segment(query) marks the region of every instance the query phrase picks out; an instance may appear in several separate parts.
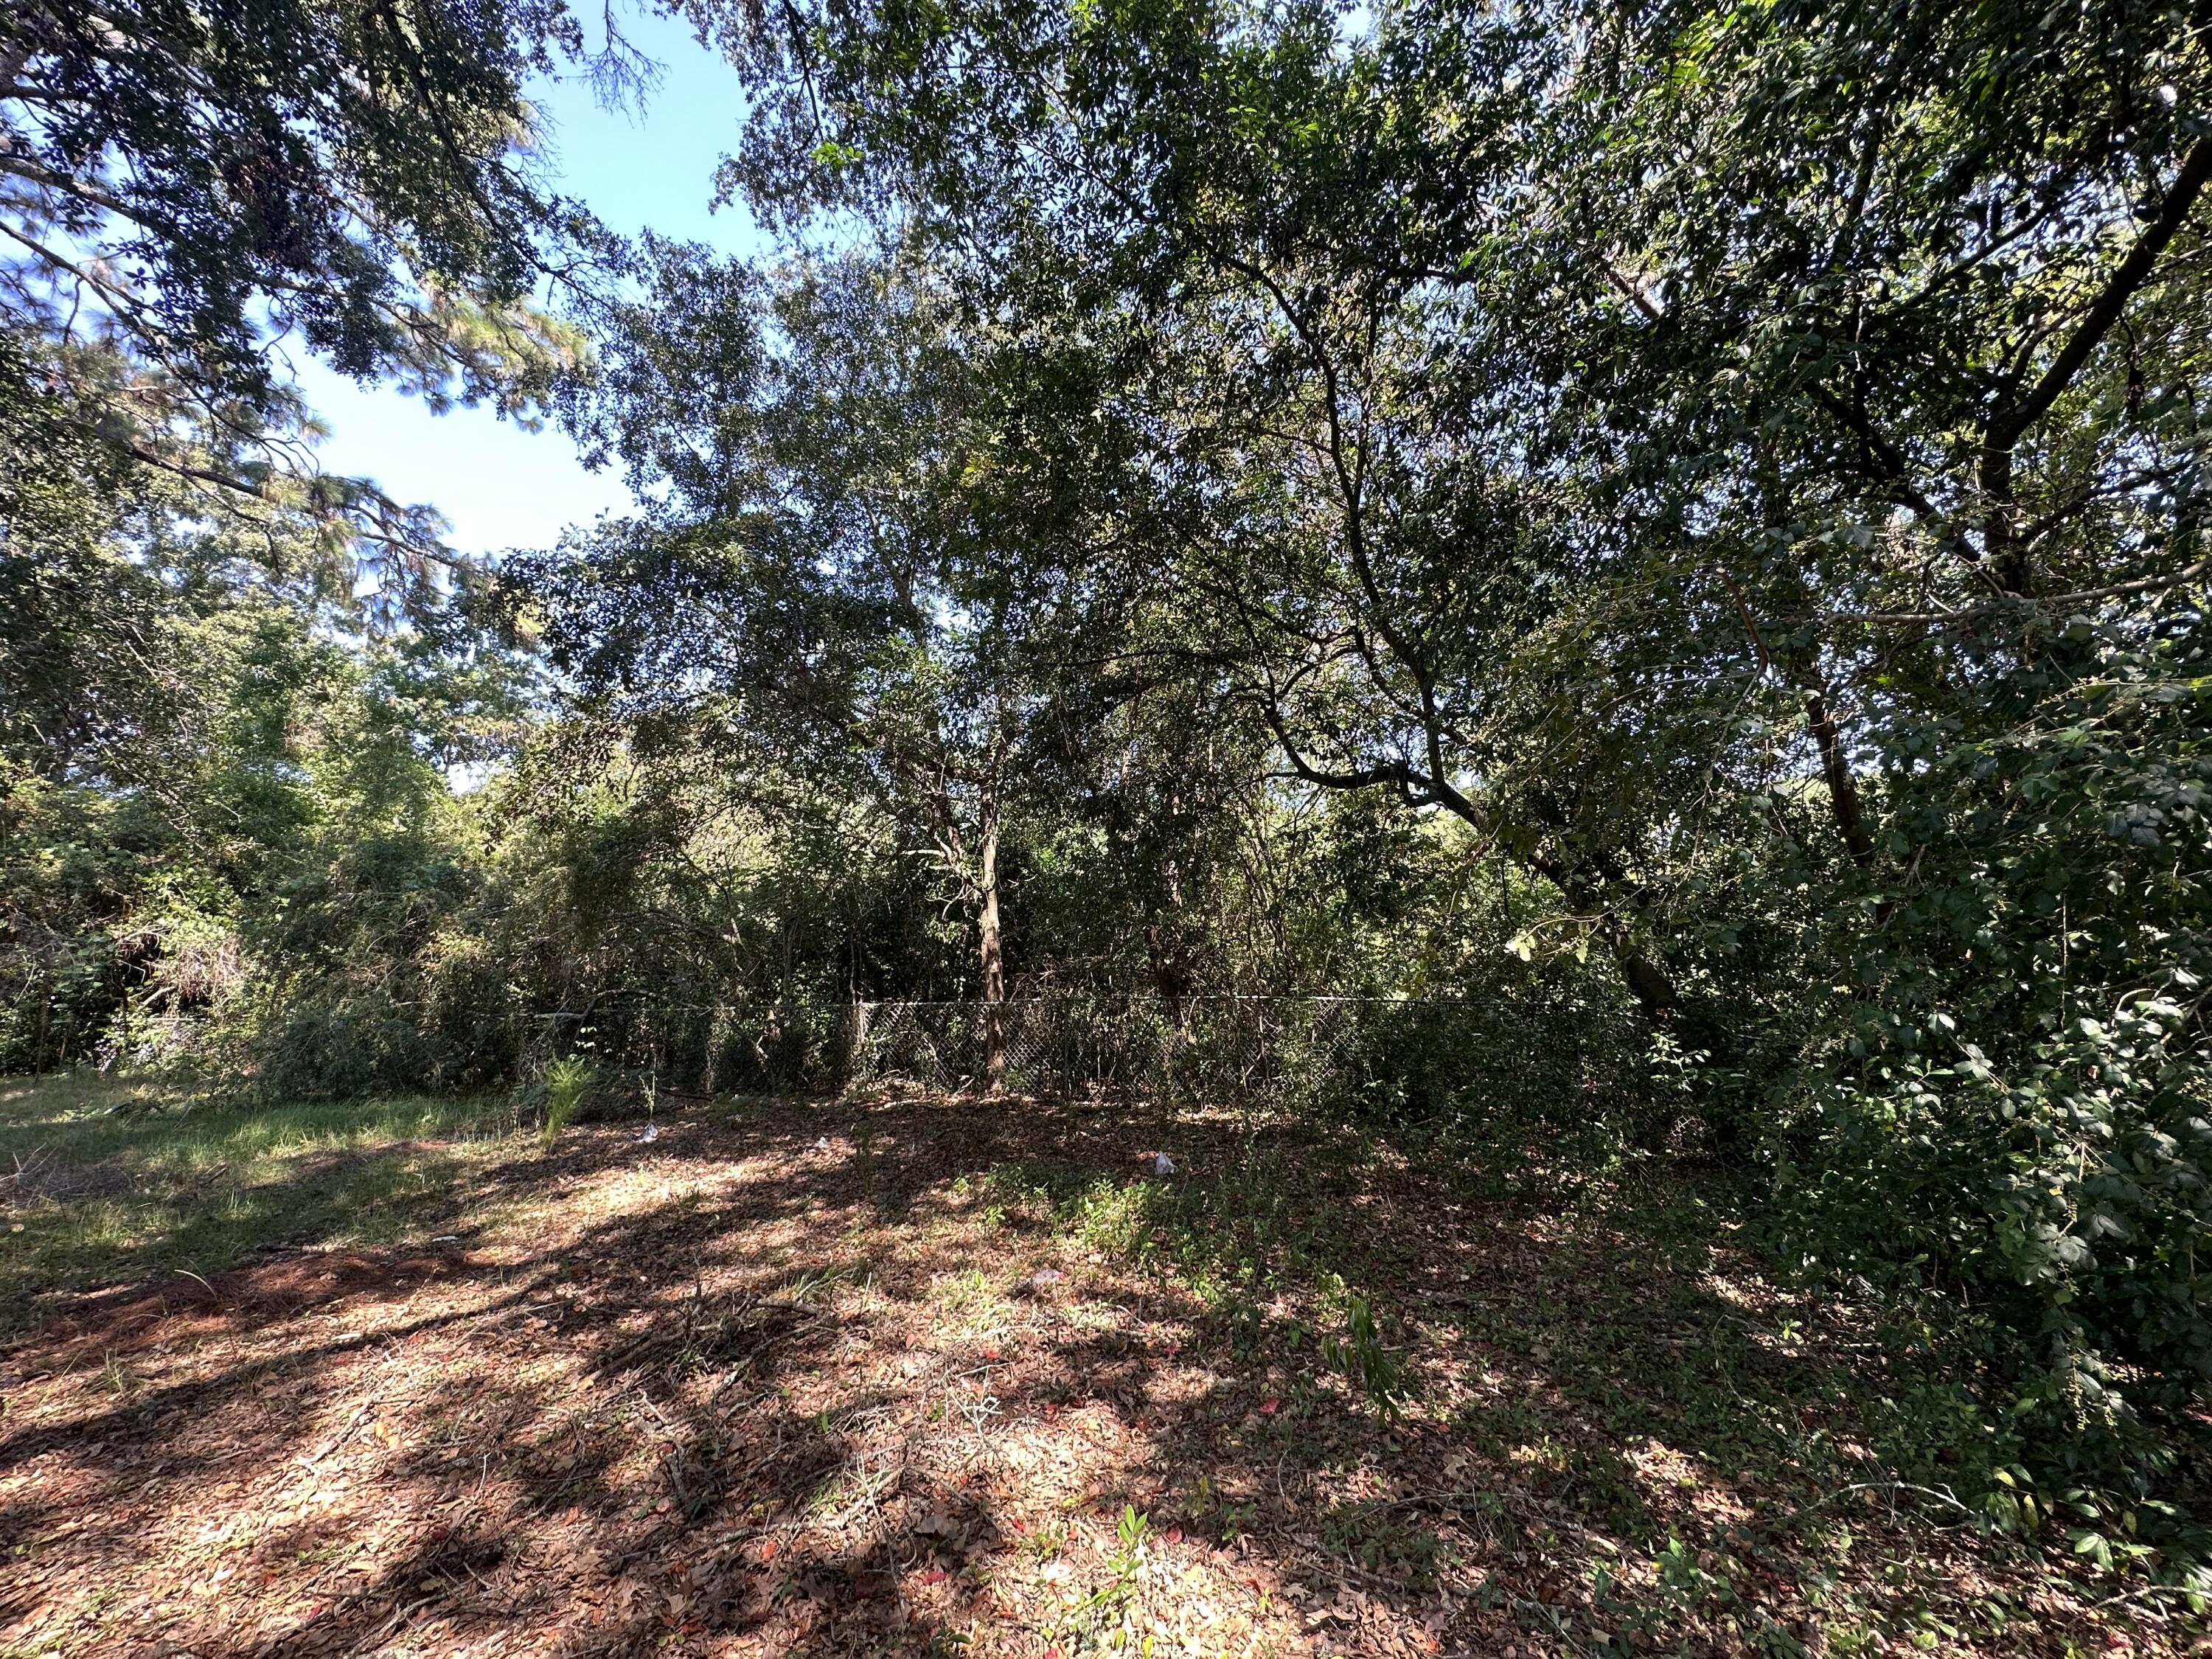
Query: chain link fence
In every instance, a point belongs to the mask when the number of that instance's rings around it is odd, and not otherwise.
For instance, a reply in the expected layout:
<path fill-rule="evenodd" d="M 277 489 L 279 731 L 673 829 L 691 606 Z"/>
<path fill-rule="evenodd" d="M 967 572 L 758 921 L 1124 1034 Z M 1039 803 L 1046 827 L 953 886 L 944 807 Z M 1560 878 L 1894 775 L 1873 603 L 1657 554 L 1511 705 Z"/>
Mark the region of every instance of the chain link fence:
<path fill-rule="evenodd" d="M 1054 1098 L 1109 1093 L 1295 1104 L 1335 1091 L 1407 1102 L 1473 1090 L 1499 1100 L 1522 1096 L 1550 1108 L 1621 1085 L 1638 1041 L 1630 1019 L 1607 1012 L 1489 1000 L 1230 995 L 1158 996 L 1067 994 L 1006 1000 L 781 1002 L 692 1006 L 611 1003 L 536 1017 L 520 1046 L 526 1074 L 553 1057 L 577 1056 L 674 1095 L 833 1092 L 849 1086 L 900 1084 L 948 1091 L 976 1087 L 986 1075 L 989 1027 L 994 1011 L 1002 1033 L 1009 1090 Z"/>

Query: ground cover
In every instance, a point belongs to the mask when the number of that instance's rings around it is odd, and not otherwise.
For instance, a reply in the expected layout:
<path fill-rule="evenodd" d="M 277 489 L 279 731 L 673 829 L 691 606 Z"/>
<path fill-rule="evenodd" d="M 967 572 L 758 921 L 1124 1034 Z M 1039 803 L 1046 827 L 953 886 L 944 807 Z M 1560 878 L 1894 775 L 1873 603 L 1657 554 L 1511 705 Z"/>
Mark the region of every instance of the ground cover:
<path fill-rule="evenodd" d="M 835 1102 L 724 1101 L 569 1127 L 547 1148 L 507 1104 L 403 1101 L 267 1109 L 186 1105 L 153 1089 L 53 1079 L 0 1087 L 0 1277 L 8 1326 L 0 1358 L 0 1655 L 27 1655 L 1076 1654 L 2143 1653 L 2185 1651 L 2199 1634 L 2187 1611 L 2044 1539 L 1992 1534 L 1954 1500 L 1979 1432 L 1899 1332 L 1772 1285 L 1680 1178 L 1574 1179 L 1529 1145 L 1465 1159 L 1229 1113 L 884 1095 Z"/>

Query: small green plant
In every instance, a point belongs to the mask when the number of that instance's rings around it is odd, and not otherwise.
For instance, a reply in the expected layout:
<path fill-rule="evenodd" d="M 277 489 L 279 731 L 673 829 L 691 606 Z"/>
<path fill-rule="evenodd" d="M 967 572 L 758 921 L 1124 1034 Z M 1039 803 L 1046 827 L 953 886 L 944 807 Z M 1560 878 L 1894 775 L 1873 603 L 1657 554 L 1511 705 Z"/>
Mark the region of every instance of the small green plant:
<path fill-rule="evenodd" d="M 1039 1524 L 1026 1533 L 1023 1541 L 1027 1550 L 1041 1564 L 1058 1558 L 1066 1549 L 1070 1528 L 1067 1521 L 1062 1519 L 1056 1522 L 1048 1521 Z"/>
<path fill-rule="evenodd" d="M 1342 1337 L 1324 1338 L 1320 1349 L 1324 1361 L 1349 1377 L 1368 1396 L 1386 1424 L 1399 1415 L 1401 1397 L 1406 1393 L 1407 1380 L 1403 1364 L 1383 1346 L 1379 1328 L 1366 1297 L 1347 1287 L 1340 1276 L 1331 1275 L 1330 1289 L 1346 1313 L 1346 1334 Z"/>
<path fill-rule="evenodd" d="M 1070 1608 L 1060 1628 L 1062 1634 L 1093 1644 L 1120 1645 L 1117 1638 L 1135 1596 L 1137 1581 L 1145 1562 L 1150 1528 L 1149 1517 L 1126 1504 L 1116 1528 L 1116 1545 L 1107 1560 L 1108 1580 Z"/>
<path fill-rule="evenodd" d="M 1247 1501 L 1243 1503 L 1224 1503 L 1218 1522 L 1224 1545 L 1234 1543 L 1237 1539 L 1250 1534 L 1258 1520 L 1258 1503 Z"/>
<path fill-rule="evenodd" d="M 1147 1182 L 1119 1183 L 1102 1179 L 1092 1183 L 1073 1203 L 1073 1235 L 1086 1246 L 1109 1255 L 1130 1255 L 1142 1254 L 1155 1221 L 1154 1206 L 1156 1188 Z"/>
<path fill-rule="evenodd" d="M 1451 1552 L 1442 1538 L 1403 1522 L 1391 1505 L 1357 1501 L 1335 1507 L 1318 1517 L 1322 1536 L 1328 1546 L 1370 1571 L 1386 1573 L 1395 1580 L 1425 1588 L 1432 1587 Z"/>
<path fill-rule="evenodd" d="M 1135 1510 L 1133 1505 L 1126 1504 L 1117 1524 L 1115 1553 L 1109 1559 L 1109 1570 L 1118 1583 L 1132 1584 L 1145 1557 L 1145 1547 L 1150 1533 L 1149 1516 Z"/>
<path fill-rule="evenodd" d="M 1696 1552 L 1677 1534 L 1670 1533 L 1666 1547 L 1655 1555 L 1654 1563 L 1661 1594 L 1668 1605 L 1682 1612 L 1707 1604 L 1727 1606 L 1735 1600 L 1728 1579 L 1706 1570 Z"/>
<path fill-rule="evenodd" d="M 588 1094 L 595 1078 L 591 1066 L 574 1059 L 560 1059 L 547 1064 L 540 1076 L 545 1096 L 544 1115 L 539 1132 L 540 1146 L 550 1152 Z"/>

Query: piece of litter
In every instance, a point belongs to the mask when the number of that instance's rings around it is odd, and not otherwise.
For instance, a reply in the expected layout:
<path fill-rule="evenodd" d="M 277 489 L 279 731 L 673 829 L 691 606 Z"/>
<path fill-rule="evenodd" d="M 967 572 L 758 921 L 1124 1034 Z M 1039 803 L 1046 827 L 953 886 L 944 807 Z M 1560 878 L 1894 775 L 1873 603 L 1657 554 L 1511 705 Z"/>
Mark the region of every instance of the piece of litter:
<path fill-rule="evenodd" d="M 443 1235 L 434 1237 L 431 1242 L 439 1243 L 458 1242 L 459 1235 Z"/>
<path fill-rule="evenodd" d="M 1063 1282 L 1066 1277 L 1066 1273 L 1056 1268 L 1047 1267 L 1035 1274 L 1032 1282 L 1041 1286 Z"/>
<path fill-rule="evenodd" d="M 658 1140 L 658 1128 L 656 1124 L 649 1124 L 633 1138 L 639 1144 L 653 1144 Z"/>
<path fill-rule="evenodd" d="M 1153 1171 L 1156 1176 L 1168 1176 L 1176 1172 L 1177 1165 L 1164 1151 L 1157 1152 L 1154 1157 Z"/>
<path fill-rule="evenodd" d="M 824 1136 L 818 1139 L 815 1145 L 815 1150 L 826 1152 L 832 1149 L 828 1137 Z"/>

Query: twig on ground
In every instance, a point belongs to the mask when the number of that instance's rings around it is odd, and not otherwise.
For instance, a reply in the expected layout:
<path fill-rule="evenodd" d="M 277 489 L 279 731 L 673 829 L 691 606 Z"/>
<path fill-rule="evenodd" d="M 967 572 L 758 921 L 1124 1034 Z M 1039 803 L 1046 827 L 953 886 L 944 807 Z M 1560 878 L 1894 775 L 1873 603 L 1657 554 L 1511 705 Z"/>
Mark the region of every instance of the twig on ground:
<path fill-rule="evenodd" d="M 319 1450 L 311 1455 L 294 1460 L 312 1472 L 321 1461 L 327 1457 L 346 1441 L 376 1404 L 375 1399 L 372 1398 L 362 1402 L 337 1434 Z"/>
<path fill-rule="evenodd" d="M 1563 1517 L 1529 1499 L 1508 1491 L 1449 1491 L 1432 1493 L 1419 1493 L 1392 1502 L 1387 1508 L 1412 1508 L 1430 1505 L 1457 1509 L 1473 1501 L 1488 1499 L 1522 1511 L 1524 1519 L 1577 1536 L 1624 1559 L 1636 1553 L 1627 1546 L 1595 1530 Z"/>
<path fill-rule="evenodd" d="M 1904 1481 L 1869 1481 L 1852 1483 L 1790 1511 L 1778 1524 L 1790 1525 L 1838 1499 L 1859 1492 L 1873 1491 L 1909 1493 L 1936 1501 L 1971 1518 L 1978 1518 L 1978 1513 L 1948 1489 L 1935 1488 Z"/>
<path fill-rule="evenodd" d="M 2179 1599 L 2185 1602 L 2204 1601 L 2206 1593 L 2175 1585 L 2146 1585 L 2113 1596 L 2093 1605 L 2091 1611 L 2097 1612 L 2138 1602 L 2149 1603 L 2172 1599 Z M 2170 1615 L 2147 1605 L 2139 1609 L 2163 1623 Z"/>

